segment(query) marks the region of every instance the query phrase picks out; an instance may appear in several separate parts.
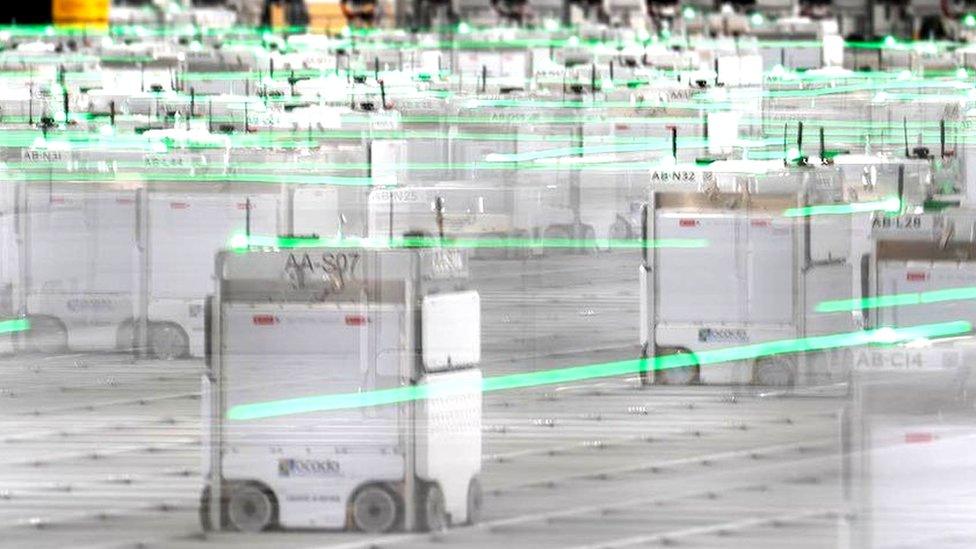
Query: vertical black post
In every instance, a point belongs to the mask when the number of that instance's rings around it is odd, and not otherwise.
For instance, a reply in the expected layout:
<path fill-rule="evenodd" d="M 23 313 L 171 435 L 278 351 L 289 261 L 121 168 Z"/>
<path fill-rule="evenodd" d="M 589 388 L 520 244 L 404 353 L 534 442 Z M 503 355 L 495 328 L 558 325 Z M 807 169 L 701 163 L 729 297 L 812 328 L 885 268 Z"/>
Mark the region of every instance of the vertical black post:
<path fill-rule="evenodd" d="M 444 238 L 444 202 L 442 197 L 438 196 L 435 199 L 435 210 L 436 220 L 438 231 L 439 240 L 442 242 Z"/>
<path fill-rule="evenodd" d="M 797 142 L 798 156 L 802 158 L 803 144 L 803 130 L 804 128 L 803 121 L 799 121 L 798 124 Z"/>
<path fill-rule="evenodd" d="M 381 98 L 381 106 L 382 110 L 386 110 L 387 108 L 386 96 L 385 89 L 385 85 L 383 80 L 380 80 L 379 82 Z"/>
<path fill-rule="evenodd" d="M 192 118 L 195 114 L 195 90 L 192 86 L 190 89 L 190 100 L 189 117 Z"/>
<path fill-rule="evenodd" d="M 900 163 L 898 171 L 898 180 L 897 189 L 899 204 L 899 212 L 900 214 L 903 207 L 904 201 L 903 197 L 904 193 L 904 183 L 905 165 Z"/>
<path fill-rule="evenodd" d="M 114 99 L 112 102 L 111 100 L 109 105 L 110 109 L 110 125 L 114 127 L 115 126 L 116 106 Z"/>
<path fill-rule="evenodd" d="M 825 129 L 821 126 L 819 129 L 819 139 L 820 159 L 822 163 L 826 162 L 825 136 Z"/>
<path fill-rule="evenodd" d="M 269 59 L 269 76 L 272 80 L 274 77 L 274 73 L 275 69 L 274 58 L 272 57 L 270 58 Z"/>
<path fill-rule="evenodd" d="M 784 123 L 783 138 L 782 144 L 784 157 L 783 161 L 785 166 L 789 165 L 788 142 L 788 122 Z"/>
<path fill-rule="evenodd" d="M 945 119 L 940 119 L 940 157 L 944 159 L 946 156 L 946 128 Z"/>
<path fill-rule="evenodd" d="M 649 231 L 648 218 L 649 214 L 648 209 L 648 204 L 645 203 L 641 205 L 640 216 L 641 214 L 641 231 L 640 235 L 641 239 L 641 248 L 642 262 L 645 269 L 648 265 L 648 229 Z"/>
<path fill-rule="evenodd" d="M 487 69 L 486 65 L 482 65 L 482 72 L 481 76 L 482 84 L 482 93 L 485 93 L 487 89 Z"/>
<path fill-rule="evenodd" d="M 372 143 L 372 139 L 366 141 L 366 159 L 367 173 L 366 175 L 369 179 L 372 184 L 373 170 L 373 164 Z"/>
<path fill-rule="evenodd" d="M 62 87 L 63 103 L 63 108 L 65 116 L 65 124 L 69 123 L 69 116 L 70 112 L 69 105 L 69 97 L 68 92 L 66 87 Z"/>
<path fill-rule="evenodd" d="M 249 133 L 249 112 L 248 105 L 247 101 L 245 101 L 244 106 L 244 131 L 245 133 Z"/>
<path fill-rule="evenodd" d="M 612 83 L 614 80 L 614 61 L 611 59 L 609 62 L 609 79 Z"/>
<path fill-rule="evenodd" d="M 905 155 L 907 158 L 911 156 L 909 145 L 907 129 L 907 117 L 903 117 L 903 127 L 904 149 Z"/>
<path fill-rule="evenodd" d="M 245 203 L 245 233 L 248 243 L 250 243 L 251 233 L 251 201 L 249 196 Z"/>
<path fill-rule="evenodd" d="M 678 149 L 677 140 L 677 125 L 671 127 L 671 142 L 672 156 L 677 162 L 677 153 Z"/>
<path fill-rule="evenodd" d="M 648 259 L 649 251 L 648 241 L 649 227 L 649 206 L 646 202 L 641 205 L 640 212 L 640 230 L 642 267 L 644 278 L 644 285 L 650 285 L 646 278 L 650 276 L 650 268 Z M 639 370 L 639 374 L 641 385 L 646 385 L 650 383 L 648 370 L 649 346 L 649 339 L 641 342 L 641 359 Z M 641 318 L 641 322 L 648 322 L 648 318 Z M 641 299 L 647 299 L 646 293 Z M 647 303 L 642 303 L 642 307 L 646 307 Z M 654 338 L 653 332 L 649 337 Z"/>
<path fill-rule="evenodd" d="M 595 94 L 597 90 L 597 86 L 596 81 L 597 81 L 596 74 L 596 67 L 594 62 L 591 66 L 591 93 Z"/>
<path fill-rule="evenodd" d="M 379 80 L 380 63 L 379 60 L 378 56 L 374 56 L 374 79 Z"/>

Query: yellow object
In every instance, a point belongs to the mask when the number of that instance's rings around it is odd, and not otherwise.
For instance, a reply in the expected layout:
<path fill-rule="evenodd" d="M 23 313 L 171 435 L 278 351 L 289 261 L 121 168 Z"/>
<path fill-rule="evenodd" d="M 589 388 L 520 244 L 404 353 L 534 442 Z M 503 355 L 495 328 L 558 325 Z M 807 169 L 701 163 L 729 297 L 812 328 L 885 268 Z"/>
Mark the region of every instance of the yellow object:
<path fill-rule="evenodd" d="M 339 32 L 347 25 L 347 21 L 340 7 L 338 2 L 316 2 L 306 1 L 309 14 L 309 27 L 314 30 L 331 34 L 335 34 Z"/>
<path fill-rule="evenodd" d="M 109 21 L 110 0 L 52 0 L 52 18 L 55 25 L 74 25 L 103 27 L 108 25 Z"/>
<path fill-rule="evenodd" d="M 274 28 L 283 28 L 286 24 L 283 5 L 279 4 L 271 4 L 269 8 L 270 20 L 270 25 Z"/>
<path fill-rule="evenodd" d="M 306 0 L 306 6 L 309 17 L 309 30 L 331 34 L 337 34 L 348 24 L 337 0 L 333 1 L 322 1 Z M 286 26 L 285 14 L 282 4 L 272 4 L 270 8 L 270 22 L 272 27 L 278 28 Z"/>

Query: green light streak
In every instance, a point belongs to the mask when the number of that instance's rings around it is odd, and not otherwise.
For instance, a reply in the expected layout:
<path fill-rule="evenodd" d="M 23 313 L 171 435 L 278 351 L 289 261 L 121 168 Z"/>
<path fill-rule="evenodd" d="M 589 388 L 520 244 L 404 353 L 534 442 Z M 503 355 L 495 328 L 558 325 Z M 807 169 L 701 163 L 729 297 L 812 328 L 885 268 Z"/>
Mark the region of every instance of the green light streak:
<path fill-rule="evenodd" d="M 198 173 L 190 176 L 188 169 L 178 173 L 175 169 L 171 172 L 127 173 L 120 172 L 115 174 L 74 172 L 49 174 L 39 173 L 25 173 L 20 175 L 19 180 L 26 181 L 88 183 L 111 183 L 116 181 L 131 182 L 166 183 L 180 182 L 185 183 L 219 183 L 242 184 L 246 183 L 267 184 L 282 184 L 336 186 L 374 186 L 385 182 L 366 177 L 325 176 L 298 174 L 253 173 Z"/>
<path fill-rule="evenodd" d="M 937 96 L 942 97 L 947 95 L 949 91 L 956 90 L 960 96 L 964 96 L 970 86 L 962 86 L 956 81 L 944 81 L 928 79 L 913 79 L 906 81 L 898 80 L 874 83 L 863 83 L 811 89 L 773 90 L 767 90 L 760 93 L 764 98 L 788 98 L 819 97 L 838 95 L 844 95 L 861 92 L 900 90 L 920 90 L 926 88 L 933 88 L 939 91 Z M 904 94 L 905 100 L 925 96 L 922 94 Z M 760 95 L 758 89 L 754 95 Z"/>
<path fill-rule="evenodd" d="M 617 249 L 666 248 L 689 249 L 706 248 L 709 242 L 704 239 L 661 239 L 644 241 L 640 239 L 595 239 L 543 238 L 537 239 L 512 237 L 468 238 L 409 237 L 377 238 L 346 237 L 342 238 L 302 237 L 283 237 L 236 234 L 228 241 L 228 248 L 235 251 L 244 251 L 253 247 L 264 247 L 285 249 L 323 247 L 380 249 L 401 248 L 421 248 L 436 247 L 462 249 L 507 249 L 522 248 L 533 249 L 588 248 L 603 247 Z"/>
<path fill-rule="evenodd" d="M 627 144 L 619 145 L 606 145 L 575 147 L 564 147 L 519 153 L 495 153 L 485 159 L 490 162 L 524 162 L 545 159 L 575 157 L 597 154 L 607 154 L 629 152 L 646 152 L 654 150 L 662 150 L 663 145 Z"/>
<path fill-rule="evenodd" d="M 866 202 L 842 204 L 816 205 L 786 209 L 783 214 L 786 217 L 805 217 L 817 215 L 844 215 L 876 211 L 880 211 L 892 213 L 896 213 L 901 211 L 901 202 L 897 197 L 894 197 L 882 200 Z"/>
<path fill-rule="evenodd" d="M 30 330 L 31 327 L 29 319 L 23 318 L 13 319 L 0 321 L 0 333 L 7 333 L 20 332 Z"/>
<path fill-rule="evenodd" d="M 470 382 L 443 382 L 358 393 L 332 394 L 239 405 L 231 407 L 226 414 L 229 420 L 252 420 L 315 412 L 340 410 L 382 405 L 476 393 L 509 390 L 632 374 L 648 371 L 753 359 L 769 355 L 789 354 L 874 344 L 897 344 L 921 339 L 962 335 L 971 332 L 973 326 L 965 320 L 900 328 L 883 328 L 804 338 L 780 340 L 750 345 L 703 351 L 696 355 L 681 354 L 642 359 L 627 360 L 484 378 L 479 386 Z"/>
<path fill-rule="evenodd" d="M 816 311 L 825 313 L 915 305 L 936 303 L 960 300 L 976 300 L 976 287 L 959 288 L 913 293 L 892 294 L 867 298 L 823 301 L 817 305 Z"/>
<path fill-rule="evenodd" d="M 958 47 L 958 44 L 950 41 L 931 41 L 927 40 L 917 41 L 899 41 L 891 36 L 886 36 L 884 39 L 870 42 L 850 41 L 845 42 L 845 47 L 855 49 L 911 50 L 928 50 L 933 52 L 940 51 L 947 51 Z"/>

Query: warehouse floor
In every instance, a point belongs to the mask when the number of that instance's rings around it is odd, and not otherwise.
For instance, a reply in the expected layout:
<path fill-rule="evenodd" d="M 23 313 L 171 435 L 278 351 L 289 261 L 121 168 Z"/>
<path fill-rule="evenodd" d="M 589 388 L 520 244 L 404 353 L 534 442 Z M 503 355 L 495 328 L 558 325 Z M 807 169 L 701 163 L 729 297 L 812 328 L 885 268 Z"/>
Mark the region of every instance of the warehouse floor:
<path fill-rule="evenodd" d="M 753 387 L 640 387 L 635 376 L 486 394 L 484 418 L 485 517 L 481 524 L 433 534 L 400 533 L 383 536 L 332 532 L 202 533 L 197 516 L 201 487 L 200 360 L 138 362 L 125 355 L 73 354 L 53 357 L 5 357 L 0 360 L 0 538 L 1 547 L 236 547 L 354 547 L 451 545 L 477 547 L 619 547 L 678 544 L 689 547 L 844 547 L 867 518 L 854 514 L 845 482 L 841 413 L 849 401 L 844 385 L 767 392 Z M 634 357 L 637 337 L 636 271 L 633 254 L 600 254 L 474 261 L 471 278 L 482 293 L 486 376 Z M 874 519 L 916 522 L 923 537 L 903 540 L 909 546 L 971 547 L 976 544 L 976 525 L 962 516 L 976 495 L 962 492 L 915 509 L 892 509 Z"/>

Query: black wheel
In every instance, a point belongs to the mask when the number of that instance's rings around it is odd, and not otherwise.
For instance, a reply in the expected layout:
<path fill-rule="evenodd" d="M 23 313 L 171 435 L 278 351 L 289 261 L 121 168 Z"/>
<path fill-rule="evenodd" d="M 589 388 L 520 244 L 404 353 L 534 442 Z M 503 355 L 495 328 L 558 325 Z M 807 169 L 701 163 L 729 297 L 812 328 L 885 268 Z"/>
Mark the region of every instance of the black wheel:
<path fill-rule="evenodd" d="M 794 385 L 795 381 L 795 369 L 793 363 L 788 357 L 780 356 L 769 356 L 757 360 L 753 367 L 753 380 L 755 385 L 774 387 L 790 387 Z"/>
<path fill-rule="evenodd" d="M 260 532 L 272 525 L 275 512 L 274 503 L 271 497 L 267 492 L 256 486 L 246 484 L 229 488 L 230 493 L 227 500 L 227 518 L 230 526 L 239 531 L 246 532 Z"/>
<path fill-rule="evenodd" d="M 699 381 L 699 365 L 695 365 L 658 369 L 653 372 L 654 383 L 668 385 L 689 385 Z M 690 354 L 687 350 L 678 348 L 661 349 L 662 353 L 657 356 L 666 356 Z"/>
<path fill-rule="evenodd" d="M 478 478 L 472 478 L 469 484 L 467 499 L 467 517 L 466 524 L 471 525 L 477 524 L 481 520 L 483 509 L 483 492 L 481 484 Z"/>
<path fill-rule="evenodd" d="M 389 531 L 395 526 L 399 513 L 399 507 L 394 495 L 387 489 L 378 485 L 370 485 L 359 490 L 353 498 L 351 504 L 351 513 L 353 524 L 358 530 L 370 533 L 380 533 Z"/>
<path fill-rule="evenodd" d="M 422 530 L 434 532 L 447 529 L 448 525 L 448 518 L 446 508 L 446 503 L 443 492 L 437 483 L 429 483 L 424 489 L 422 497 L 420 524 Z"/>
<path fill-rule="evenodd" d="M 26 332 L 27 347 L 32 352 L 44 354 L 55 354 L 65 351 L 68 346 L 68 336 L 67 329 L 61 321 L 52 317 L 35 317 L 30 319 L 30 328 Z"/>
<path fill-rule="evenodd" d="M 163 323 L 153 323 L 150 328 L 150 339 L 149 343 L 151 353 L 155 358 L 163 360 L 172 360 L 184 357 L 188 354 L 188 338 L 183 329 L 176 325 L 168 322 Z"/>

